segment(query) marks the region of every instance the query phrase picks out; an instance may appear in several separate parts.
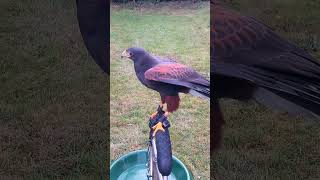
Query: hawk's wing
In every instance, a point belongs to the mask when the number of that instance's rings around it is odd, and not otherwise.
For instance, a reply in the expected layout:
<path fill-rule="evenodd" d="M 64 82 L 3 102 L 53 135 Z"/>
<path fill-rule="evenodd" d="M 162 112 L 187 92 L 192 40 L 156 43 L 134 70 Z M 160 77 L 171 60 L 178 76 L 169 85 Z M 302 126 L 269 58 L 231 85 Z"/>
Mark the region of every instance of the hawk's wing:
<path fill-rule="evenodd" d="M 294 73 L 306 74 L 310 76 L 314 76 L 308 73 L 309 71 L 319 71 L 319 69 L 320 63 L 312 57 L 306 52 L 295 45 L 283 39 L 273 32 L 270 28 L 251 17 L 243 16 L 232 10 L 216 5 L 213 9 L 211 35 L 212 39 L 211 46 L 212 44 L 213 57 L 216 62 L 220 62 L 256 66 L 263 68 L 270 68 L 281 71 L 291 71 Z M 316 74 L 320 76 L 319 72 Z"/>
<path fill-rule="evenodd" d="M 183 86 L 199 91 L 205 91 L 210 92 L 209 85 L 210 87 L 210 82 L 196 72 L 196 71 L 189 67 L 185 65 L 177 63 L 162 63 L 146 71 L 144 75 L 146 79 L 154 81 L 162 82 L 177 85 Z"/>
<path fill-rule="evenodd" d="M 211 71 L 213 78 L 226 76 L 243 80 L 258 87 L 266 88 L 274 93 L 292 101 L 319 114 L 320 108 L 320 63 L 303 50 L 299 48 L 295 45 L 283 39 L 276 34 L 267 26 L 250 17 L 243 16 L 236 12 L 218 5 L 214 5 L 212 13 L 211 42 Z M 225 84 L 213 84 L 216 86 L 221 86 L 222 91 L 224 86 L 228 86 L 228 82 L 222 82 Z M 234 89 L 233 93 L 244 92 Z"/>

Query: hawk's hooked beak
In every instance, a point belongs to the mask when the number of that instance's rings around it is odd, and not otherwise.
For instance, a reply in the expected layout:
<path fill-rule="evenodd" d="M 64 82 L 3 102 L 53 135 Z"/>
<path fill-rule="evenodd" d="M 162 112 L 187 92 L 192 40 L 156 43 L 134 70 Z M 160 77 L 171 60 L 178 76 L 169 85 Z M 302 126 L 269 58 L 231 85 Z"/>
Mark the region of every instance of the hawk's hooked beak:
<path fill-rule="evenodd" d="M 128 54 L 127 50 L 124 50 L 121 55 L 121 58 L 125 57 L 130 58 L 131 57 L 129 53 Z"/>

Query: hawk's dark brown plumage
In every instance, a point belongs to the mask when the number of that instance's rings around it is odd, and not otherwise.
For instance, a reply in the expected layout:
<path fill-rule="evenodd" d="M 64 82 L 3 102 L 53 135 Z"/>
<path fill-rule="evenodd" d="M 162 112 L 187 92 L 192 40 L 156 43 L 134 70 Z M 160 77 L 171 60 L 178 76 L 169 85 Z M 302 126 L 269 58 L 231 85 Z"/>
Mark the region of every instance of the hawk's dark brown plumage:
<path fill-rule="evenodd" d="M 232 98 L 242 100 L 246 100 L 253 98 L 259 102 L 269 107 L 276 109 L 281 109 L 293 114 L 300 114 L 311 117 L 316 117 L 320 115 L 320 63 L 306 52 L 295 45 L 280 37 L 267 26 L 255 19 L 251 17 L 244 16 L 215 2 L 211 2 L 211 76 L 213 80 L 213 96 L 215 101 L 220 98 Z M 215 114 L 217 118 L 213 114 L 213 124 L 215 131 L 220 132 L 223 121 L 218 102 L 215 102 L 216 110 Z"/>
<path fill-rule="evenodd" d="M 167 103 L 167 112 L 172 112 L 178 109 L 180 100 L 179 93 L 188 93 L 202 97 L 210 98 L 210 82 L 203 77 L 190 67 L 179 63 L 164 57 L 154 56 L 150 54 L 142 48 L 133 47 L 128 49 L 124 51 L 123 55 L 133 60 L 136 74 L 141 83 L 147 87 L 154 90 L 158 91 L 160 93 L 162 104 Z"/>

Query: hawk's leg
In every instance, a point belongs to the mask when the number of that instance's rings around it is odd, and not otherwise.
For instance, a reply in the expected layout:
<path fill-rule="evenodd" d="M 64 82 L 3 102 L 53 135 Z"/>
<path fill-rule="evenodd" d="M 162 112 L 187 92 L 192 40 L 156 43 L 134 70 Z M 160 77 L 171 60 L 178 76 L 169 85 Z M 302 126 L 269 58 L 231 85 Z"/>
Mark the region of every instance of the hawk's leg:
<path fill-rule="evenodd" d="M 159 130 L 164 132 L 165 131 L 163 127 L 162 121 L 159 121 L 157 124 L 152 127 L 153 132 L 153 136 L 157 135 L 156 134 Z M 167 118 L 169 116 L 169 112 L 167 111 L 163 111 L 163 104 L 160 104 L 159 108 L 158 106 L 158 110 L 156 114 L 155 112 L 155 116 L 159 113 L 160 113 L 163 115 L 159 118 L 165 118 L 163 117 Z M 160 111 L 162 112 L 159 112 Z"/>
<path fill-rule="evenodd" d="M 225 122 L 223 117 L 222 110 L 221 112 L 219 101 L 216 99 L 214 99 L 212 103 L 212 108 L 211 112 L 214 113 L 212 117 L 213 117 L 210 124 L 210 131 L 212 131 L 214 135 L 214 136 L 211 140 L 211 144 L 210 148 L 212 151 L 212 152 L 218 148 L 221 144 L 222 138 L 222 133 L 223 129 L 222 129 Z"/>
<path fill-rule="evenodd" d="M 159 108 L 163 109 L 163 103 L 161 102 L 158 107 L 157 111 L 151 114 L 150 117 L 152 119 L 158 114 L 158 110 Z"/>
<path fill-rule="evenodd" d="M 155 136 L 157 132 L 158 131 L 160 130 L 164 132 L 166 130 L 164 130 L 162 121 L 159 121 L 157 124 L 152 127 L 153 131 L 153 136 Z M 160 113 L 164 116 L 159 117 L 162 118 L 167 118 L 169 116 L 169 112 L 167 111 L 163 111 L 162 108 L 164 107 L 159 106 L 158 110 L 159 114 Z M 162 112 L 159 112 L 161 110 Z M 160 108 L 162 109 L 159 109 Z"/>

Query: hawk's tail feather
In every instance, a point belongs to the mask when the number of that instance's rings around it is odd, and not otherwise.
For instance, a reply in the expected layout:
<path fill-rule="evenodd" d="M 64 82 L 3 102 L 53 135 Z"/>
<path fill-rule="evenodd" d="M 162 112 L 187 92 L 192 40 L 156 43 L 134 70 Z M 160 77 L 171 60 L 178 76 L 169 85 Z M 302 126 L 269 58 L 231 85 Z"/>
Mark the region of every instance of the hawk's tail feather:
<path fill-rule="evenodd" d="M 283 71 L 279 72 L 266 69 L 241 65 L 236 65 L 225 63 L 213 63 L 214 72 L 213 76 L 229 77 L 245 81 L 250 84 L 255 88 L 254 93 L 249 95 L 260 103 L 275 110 L 285 111 L 294 115 L 301 115 L 309 119 L 309 117 L 319 119 L 320 115 L 320 83 L 319 85 L 320 76 L 317 75 L 318 71 L 317 70 L 311 71 L 305 71 L 312 75 L 306 75 L 302 73 L 293 73 L 291 74 Z M 242 95 L 242 91 L 236 90 L 231 90 L 233 94 Z M 320 70 L 320 65 L 317 69 Z"/>
<path fill-rule="evenodd" d="M 255 100 L 271 109 L 278 111 L 285 111 L 289 113 L 290 114 L 301 115 L 304 117 L 311 119 L 320 119 L 320 111 L 317 104 L 311 102 L 302 98 L 298 97 L 291 97 L 285 94 L 276 94 L 278 93 L 264 88 L 258 87 L 254 92 L 253 96 Z"/>
<path fill-rule="evenodd" d="M 194 96 L 202 98 L 209 100 L 210 100 L 210 89 L 208 88 L 193 88 L 189 90 L 189 93 L 193 95 Z"/>

